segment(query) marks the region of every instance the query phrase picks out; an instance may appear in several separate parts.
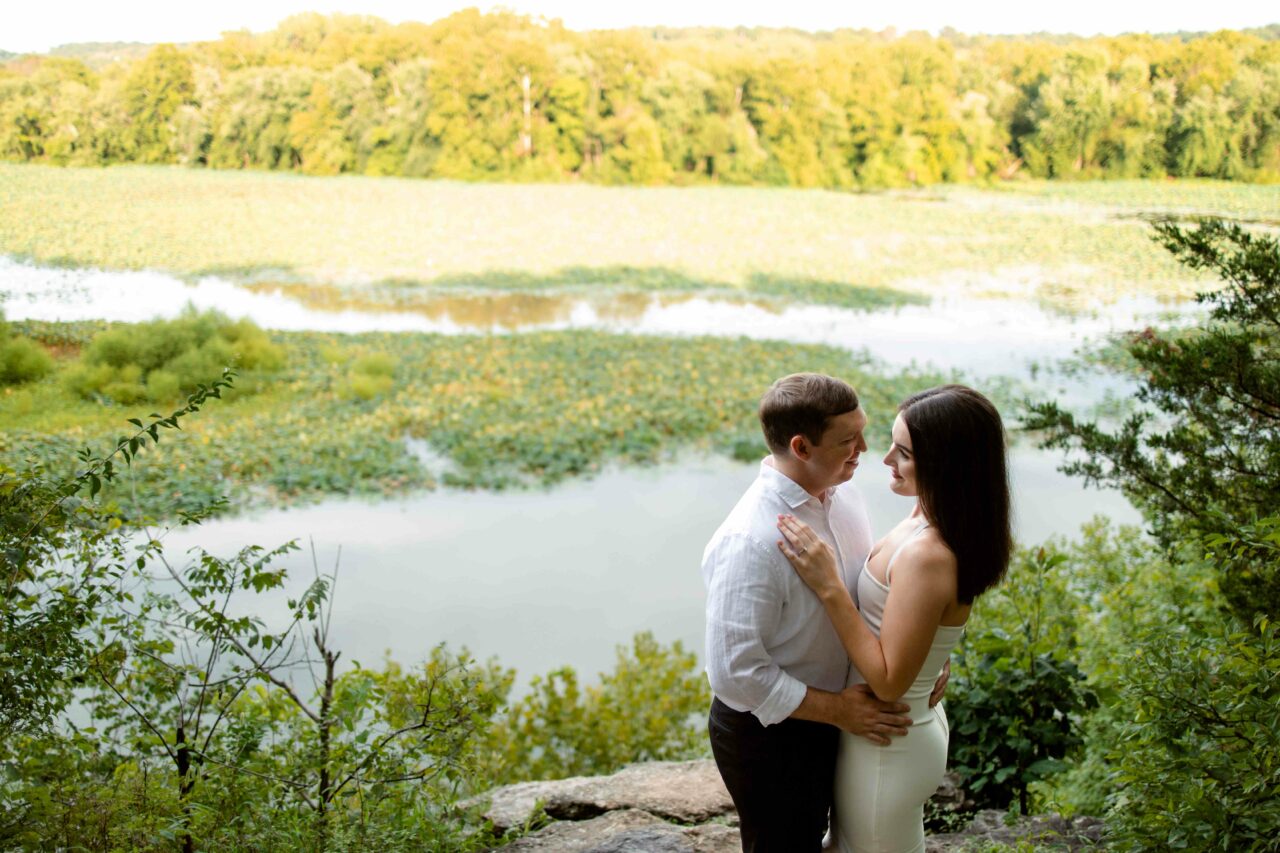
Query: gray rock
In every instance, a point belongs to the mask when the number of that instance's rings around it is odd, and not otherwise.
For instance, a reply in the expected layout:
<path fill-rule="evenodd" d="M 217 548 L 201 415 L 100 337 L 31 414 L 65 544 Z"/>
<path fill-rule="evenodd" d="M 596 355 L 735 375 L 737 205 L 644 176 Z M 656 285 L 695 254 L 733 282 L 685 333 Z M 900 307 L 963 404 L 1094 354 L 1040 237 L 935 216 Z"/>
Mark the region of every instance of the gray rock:
<path fill-rule="evenodd" d="M 525 824 L 534 813 L 539 801 L 550 818 L 563 821 L 584 821 L 609 812 L 638 809 L 657 817 L 683 824 L 699 824 L 734 812 L 733 805 L 713 762 L 707 760 L 683 762 L 651 762 L 629 766 L 610 776 L 573 778 L 547 782 L 531 782 L 501 787 L 482 796 L 490 802 L 483 815 L 500 831 Z"/>
<path fill-rule="evenodd" d="M 693 847 L 680 835 L 675 835 L 667 831 L 654 829 L 652 830 L 633 830 L 618 834 L 590 849 L 589 853 L 646 853 L 692 853 Z"/>
<path fill-rule="evenodd" d="M 953 772 L 947 772 L 938 788 L 930 798 L 930 803 L 926 805 L 926 809 L 932 806 L 934 810 L 946 813 L 951 813 L 973 808 L 972 803 L 968 799 L 966 792 L 960 786 L 960 776 Z"/>
<path fill-rule="evenodd" d="M 502 848 L 503 853 L 632 853 L 737 853 L 741 848 L 738 832 L 726 826 L 714 824 L 694 827 L 683 827 L 666 822 L 644 811 L 628 809 L 608 813 L 590 820 L 558 822 Z"/>
<path fill-rule="evenodd" d="M 1105 826 L 1099 818 L 1080 816 L 1068 819 L 1057 815 L 1037 815 L 1019 818 L 1010 825 L 1005 825 L 1006 812 L 997 810 L 983 810 L 976 815 L 967 828 L 959 832 L 926 836 L 926 853 L 951 853 L 963 850 L 977 842 L 982 843 L 998 842 L 1009 846 L 1023 840 L 1065 851 L 1079 851 L 1100 849 Z"/>
<path fill-rule="evenodd" d="M 487 805 L 485 815 L 499 831 L 525 825 L 534 816 L 539 803 L 554 823 L 501 849 L 518 853 L 712 853 L 737 853 L 740 849 L 737 815 L 712 760 L 683 762 L 654 762 L 632 765 L 612 775 L 510 785 L 493 790 L 462 805 Z M 964 831 L 926 837 L 926 853 L 957 853 L 991 841 L 1011 845 L 1023 840 L 1065 851 L 1099 849 L 1104 824 L 1096 818 L 1043 815 L 1022 818 L 1006 826 L 1005 812 L 989 810 L 979 812 Z M 952 812 L 970 807 L 954 776 L 949 775 L 932 800 L 936 810 Z"/>
<path fill-rule="evenodd" d="M 715 823 L 710 823 L 685 829 L 684 834 L 692 842 L 695 853 L 741 853 L 741 837 L 737 828 L 736 811 L 732 816 L 732 826 Z"/>

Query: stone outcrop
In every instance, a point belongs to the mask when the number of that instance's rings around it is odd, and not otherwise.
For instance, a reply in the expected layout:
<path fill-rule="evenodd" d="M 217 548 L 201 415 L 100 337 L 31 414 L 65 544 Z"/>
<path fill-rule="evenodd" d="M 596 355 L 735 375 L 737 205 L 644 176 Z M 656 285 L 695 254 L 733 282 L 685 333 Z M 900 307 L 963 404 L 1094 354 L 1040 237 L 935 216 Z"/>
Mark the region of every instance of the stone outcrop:
<path fill-rule="evenodd" d="M 550 818 L 565 821 L 583 821 L 614 811 L 639 810 L 664 820 L 687 825 L 706 823 L 714 818 L 737 814 L 712 760 L 684 762 L 654 762 L 632 765 L 610 776 L 573 778 L 553 781 L 520 783 L 496 789 L 483 796 L 490 802 L 483 815 L 500 831 L 525 824 L 534 814 L 539 804 Z"/>
<path fill-rule="evenodd" d="M 966 828 L 960 832 L 927 836 L 926 841 L 926 853 L 947 853 L 962 850 L 976 842 L 990 843 L 997 842 L 1012 846 L 1023 840 L 1064 851 L 1083 851 L 1100 849 L 1105 825 L 1099 818 L 1081 816 L 1069 819 L 1056 815 L 1037 815 L 1019 818 L 1011 826 L 1005 823 L 1007 813 L 999 810 L 984 810 L 977 813 Z"/>
<path fill-rule="evenodd" d="M 483 805 L 485 815 L 500 832 L 529 824 L 540 808 L 554 822 L 500 849 L 507 853 L 731 853 L 741 850 L 735 809 L 712 761 L 654 762 L 632 765 L 612 775 L 503 786 L 473 800 L 467 805 Z M 1023 839 L 1069 851 L 1098 849 L 1104 826 L 1096 818 L 1065 819 L 1054 815 L 1029 817 L 1006 826 L 1004 811 L 980 811 L 964 831 L 927 837 L 927 853 L 951 853 L 979 843 L 996 842 L 1012 845 Z M 966 806 L 964 794 L 950 775 L 933 800 L 944 811 Z"/>
<path fill-rule="evenodd" d="M 742 849 L 737 829 L 721 824 L 707 824 L 689 827 L 670 823 L 642 810 L 628 809 L 608 813 L 586 821 L 566 821 L 558 822 L 502 848 L 503 853 L 737 853 Z"/>

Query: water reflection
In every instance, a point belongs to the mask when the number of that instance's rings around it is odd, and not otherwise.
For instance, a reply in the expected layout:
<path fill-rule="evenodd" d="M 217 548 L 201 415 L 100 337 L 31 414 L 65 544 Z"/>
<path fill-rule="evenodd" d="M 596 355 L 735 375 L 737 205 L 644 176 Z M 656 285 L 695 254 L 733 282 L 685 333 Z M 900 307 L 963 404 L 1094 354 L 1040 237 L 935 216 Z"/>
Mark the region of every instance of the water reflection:
<path fill-rule="evenodd" d="M 282 283 L 263 283 L 241 286 L 213 276 L 188 283 L 162 273 L 51 269 L 0 258 L 0 296 L 9 319 L 137 321 L 176 314 L 189 304 L 249 318 L 268 329 L 343 332 L 501 333 L 586 328 L 639 334 L 724 335 L 831 345 L 870 354 L 894 369 L 917 365 L 959 370 L 972 377 L 1012 376 L 1032 383 L 1041 382 L 1045 368 L 1073 355 L 1080 346 L 1114 332 L 1185 317 L 1198 310 L 1195 305 L 1172 306 L 1152 298 L 1121 298 L 1101 310 L 1072 315 L 1045 308 L 1025 298 L 972 298 L 948 292 L 926 304 L 864 310 L 698 294 L 493 292 L 433 293 L 427 288 L 382 286 L 364 290 Z M 1124 392 L 1123 382 L 1109 386 L 1046 391 L 1096 399 L 1103 391 Z"/>
<path fill-rule="evenodd" d="M 300 284 L 256 283 L 245 287 L 252 292 L 269 296 L 283 296 L 307 307 L 327 312 L 342 312 L 354 322 L 358 316 L 391 312 L 421 316 L 435 323 L 458 329 L 513 332 L 525 329 L 569 324 L 576 306 L 584 300 L 581 296 L 555 293 L 479 293 L 454 294 L 426 297 L 419 293 L 384 289 L 361 295 L 344 288 Z M 643 312 L 646 304 L 623 300 L 621 318 Z"/>
<path fill-rule="evenodd" d="M 756 465 L 701 457 L 677 465 L 609 471 L 592 480 L 571 482 L 547 491 L 497 493 L 442 491 L 387 501 L 333 500 L 309 507 L 269 511 L 172 532 L 165 542 L 171 552 L 215 541 L 224 553 L 250 543 L 273 545 L 292 538 L 313 539 L 322 568 L 331 565 L 341 545 L 341 568 L 333 631 L 345 658 L 375 664 L 386 651 L 405 663 L 421 657 L 440 640 L 516 667 L 524 679 L 567 663 L 589 676 L 612 667 L 615 646 L 648 629 L 665 642 L 679 639 L 701 654 L 704 600 L 698 565 L 705 542 L 756 474 Z M 1099 512 L 1119 522 L 1137 522 L 1137 513 L 1114 491 L 1087 491 L 1055 470 L 1055 456 L 1021 449 L 1011 459 L 1019 540 L 1036 543 L 1055 533 L 1076 534 L 1081 523 Z M 860 468 L 856 481 L 867 498 L 875 530 L 885 531 L 907 511 L 910 501 L 890 494 L 880 464 Z M 311 575 L 311 556 L 304 552 L 289 559 L 294 584 L 302 585 Z M 260 604 L 262 616 L 281 612 L 289 590 Z"/>

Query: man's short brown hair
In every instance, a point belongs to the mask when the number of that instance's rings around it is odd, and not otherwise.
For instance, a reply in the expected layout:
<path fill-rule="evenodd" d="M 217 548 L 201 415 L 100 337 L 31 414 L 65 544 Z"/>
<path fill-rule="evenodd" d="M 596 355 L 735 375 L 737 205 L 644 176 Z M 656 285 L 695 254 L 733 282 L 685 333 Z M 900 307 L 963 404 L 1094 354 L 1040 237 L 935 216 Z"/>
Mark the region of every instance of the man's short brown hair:
<path fill-rule="evenodd" d="M 797 373 L 778 379 L 761 398 L 758 412 L 766 442 L 772 452 L 783 454 L 789 452 L 791 437 L 802 435 L 815 446 L 819 444 L 831 418 L 858 409 L 859 401 L 855 390 L 844 381 L 818 373 Z"/>

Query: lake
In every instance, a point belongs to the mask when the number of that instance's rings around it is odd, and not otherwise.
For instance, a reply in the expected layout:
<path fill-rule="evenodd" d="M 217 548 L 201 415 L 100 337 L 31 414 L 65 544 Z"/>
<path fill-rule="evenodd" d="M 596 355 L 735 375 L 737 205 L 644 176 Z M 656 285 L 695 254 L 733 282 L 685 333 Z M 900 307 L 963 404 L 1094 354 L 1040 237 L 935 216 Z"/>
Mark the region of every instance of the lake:
<path fill-rule="evenodd" d="M 164 541 L 171 555 L 200 544 L 223 554 L 250 543 L 272 546 L 297 537 L 304 550 L 287 558 L 294 592 L 312 578 L 311 544 L 322 571 L 330 571 L 341 550 L 333 635 L 345 658 L 375 663 L 386 650 L 403 663 L 419 659 L 437 642 L 466 647 L 480 657 L 496 656 L 525 678 L 567 663 L 590 675 L 612 667 L 615 646 L 648 629 L 665 643 L 678 639 L 702 656 L 704 595 L 698 566 L 705 543 L 755 475 L 758 465 L 701 457 L 658 467 L 617 469 L 548 490 L 492 493 L 444 490 L 376 502 L 355 499 L 329 500 L 313 506 L 265 511 L 170 532 Z M 1014 451 L 1011 462 L 1017 534 L 1021 542 L 1036 543 L 1055 533 L 1072 533 L 1097 513 L 1125 523 L 1140 523 L 1138 513 L 1116 492 L 1087 490 L 1058 472 L 1050 455 L 1024 447 Z M 875 531 L 884 531 L 909 511 L 911 501 L 889 493 L 880 450 L 866 453 L 853 482 L 864 492 Z M 285 594 L 264 598 L 282 612 Z"/>
<path fill-rule="evenodd" d="M 707 539 L 755 475 L 756 466 L 718 458 L 692 457 L 652 468 L 610 468 L 598 476 L 545 490 L 494 493 L 442 490 L 387 500 L 334 499 L 308 506 L 257 512 L 166 533 L 166 548 L 175 554 L 199 544 L 221 554 L 251 543 L 272 546 L 293 538 L 313 543 L 321 569 L 330 570 L 341 549 L 341 570 L 336 593 L 334 639 L 346 659 L 375 664 L 385 651 L 408 664 L 442 641 L 517 668 L 522 680 L 567 663 L 589 676 L 611 667 L 615 648 L 643 629 L 702 653 L 703 594 L 698 562 Z M 1060 376 L 1052 368 L 1084 346 L 1116 331 L 1193 315 L 1192 309 L 1146 300 L 1125 299 L 1087 313 L 1065 314 L 1019 298 L 977 299 L 945 294 L 928 303 L 865 311 L 692 294 L 453 293 L 391 308 L 351 308 L 347 301 L 327 305 L 286 288 L 246 287 L 211 276 L 188 282 L 160 273 L 54 269 L 0 259 L 0 296 L 9 319 L 137 321 L 176 314 L 188 304 L 250 318 L 267 329 L 511 334 L 529 330 L 590 328 L 637 334 L 715 334 L 830 344 L 869 354 L 889 370 L 919 364 L 960 371 L 973 381 L 1010 375 L 1073 407 L 1127 391 L 1131 385 L 1117 376 Z M 1057 472 L 1058 457 L 1019 444 L 1012 454 L 1017 536 L 1025 544 L 1072 533 L 1097 513 L 1121 522 L 1139 522 L 1138 515 L 1117 492 L 1091 490 Z M 877 451 L 866 455 L 855 481 L 867 498 L 875 530 L 885 530 L 909 510 L 909 501 L 890 494 Z M 309 580 L 312 556 L 304 551 L 287 559 L 296 586 Z M 282 593 L 259 602 L 269 624 L 285 599 Z"/>

